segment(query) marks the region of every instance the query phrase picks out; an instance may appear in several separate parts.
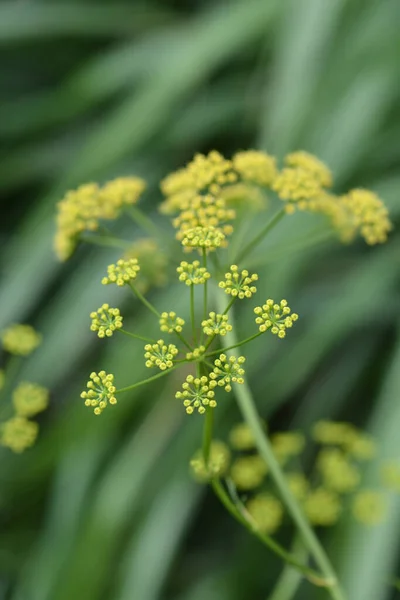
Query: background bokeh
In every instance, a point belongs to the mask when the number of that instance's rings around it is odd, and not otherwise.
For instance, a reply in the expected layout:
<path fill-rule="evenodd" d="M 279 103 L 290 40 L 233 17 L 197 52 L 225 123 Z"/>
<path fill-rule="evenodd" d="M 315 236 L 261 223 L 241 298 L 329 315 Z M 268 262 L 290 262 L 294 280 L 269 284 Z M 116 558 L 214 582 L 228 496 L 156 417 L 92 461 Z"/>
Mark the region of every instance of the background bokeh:
<path fill-rule="evenodd" d="M 106 265 L 118 256 L 113 249 L 81 248 L 67 265 L 58 263 L 52 252 L 55 204 L 67 189 L 87 181 L 102 181 L 124 174 L 142 175 L 150 183 L 142 205 L 157 219 L 158 180 L 190 159 L 195 152 L 216 149 L 228 155 L 239 149 L 262 148 L 279 156 L 301 147 L 320 156 L 334 171 L 337 191 L 356 185 L 374 189 L 385 199 L 395 224 L 400 213 L 400 37 L 400 6 L 397 0 L 220 0 L 212 2 L 174 0 L 129 2 L 4 0 L 0 5 L 0 134 L 1 138 L 0 183 L 1 192 L 0 329 L 15 321 L 31 323 L 45 335 L 42 347 L 25 363 L 20 375 L 52 388 L 51 409 L 41 417 L 41 435 L 36 447 L 19 457 L 2 448 L 0 462 L 0 598 L 16 600 L 266 600 L 282 565 L 225 514 L 210 492 L 190 481 L 187 463 L 199 443 L 201 419 L 185 417 L 173 395 L 179 383 L 173 376 L 129 394 L 99 419 L 84 407 L 78 395 L 92 369 L 107 368 L 123 386 L 144 376 L 141 343 L 116 338 L 102 342 L 89 331 L 88 313 L 105 301 L 120 305 L 139 332 L 155 326 L 150 318 L 126 293 L 99 285 Z M 284 222 L 255 256 L 265 296 L 287 297 L 302 319 L 284 343 L 263 337 L 247 349 L 249 379 L 261 411 L 273 429 L 307 428 L 319 417 L 347 419 L 377 435 L 381 458 L 400 456 L 399 238 L 395 229 L 385 246 L 369 248 L 361 241 L 345 248 L 334 241 L 287 256 L 285 248 L 309 232 L 310 222 L 304 214 Z M 388 522 L 369 531 L 349 521 L 321 536 L 352 600 L 393 600 L 398 594 L 389 581 L 399 570 L 400 503 L 391 500 Z M 184 305 L 175 285 L 152 292 L 152 300 L 162 309 Z M 239 415 L 231 398 L 217 425 L 221 438 Z M 327 598 L 327 593 L 303 583 L 296 598 L 307 600 Z M 132 240 L 142 235 L 132 223 L 122 222 L 117 227 Z M 238 315 L 243 333 L 252 317 L 248 311 Z M 375 482 L 375 464 L 364 472 L 365 482 Z M 281 542 L 290 544 L 291 531 L 285 532 Z"/>

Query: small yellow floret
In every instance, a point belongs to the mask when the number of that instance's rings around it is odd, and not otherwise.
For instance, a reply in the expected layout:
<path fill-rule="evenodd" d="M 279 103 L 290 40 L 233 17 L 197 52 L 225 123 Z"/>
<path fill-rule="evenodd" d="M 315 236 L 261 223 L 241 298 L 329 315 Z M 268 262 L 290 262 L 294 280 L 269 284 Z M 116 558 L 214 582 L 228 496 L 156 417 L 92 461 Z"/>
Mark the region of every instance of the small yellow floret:
<path fill-rule="evenodd" d="M 240 299 L 247 298 L 251 298 L 254 293 L 256 293 L 257 289 L 252 283 L 258 280 L 258 274 L 251 274 L 246 270 L 239 271 L 238 267 L 235 265 L 231 265 L 229 273 L 226 273 L 224 281 L 219 282 L 219 287 L 232 297 L 236 297 Z"/>
<path fill-rule="evenodd" d="M 2 424 L 0 428 L 0 443 L 4 446 L 9 448 L 16 453 L 21 453 L 27 448 L 33 445 L 37 437 L 39 427 L 37 423 L 20 416 L 15 416 Z"/>
<path fill-rule="evenodd" d="M 356 519 L 363 524 L 372 526 L 381 523 L 384 519 L 386 515 L 386 509 L 385 498 L 381 493 L 371 490 L 362 490 L 354 498 L 352 508 L 353 514 Z"/>
<path fill-rule="evenodd" d="M 286 167 L 278 174 L 273 183 L 272 188 L 276 192 L 280 199 L 290 203 L 287 207 L 287 212 L 292 213 L 297 208 L 301 210 L 307 210 L 310 206 L 309 201 L 313 202 L 323 194 L 323 189 L 318 178 L 310 171 L 300 168 L 292 168 Z"/>
<path fill-rule="evenodd" d="M 341 505 L 339 497 L 335 493 L 320 487 L 309 492 L 305 500 L 304 505 L 305 514 L 313 525 L 322 526 L 329 526 L 334 524 L 338 521 L 341 511 Z"/>
<path fill-rule="evenodd" d="M 356 489 L 360 482 L 360 473 L 351 463 L 343 452 L 336 448 L 324 448 L 319 454 L 317 461 L 317 468 L 322 477 L 324 485 L 329 489 L 338 493 L 347 493 Z"/>
<path fill-rule="evenodd" d="M 249 150 L 236 153 L 233 157 L 232 161 L 234 167 L 242 179 L 263 186 L 270 186 L 276 177 L 276 158 L 262 151 Z"/>
<path fill-rule="evenodd" d="M 187 414 L 193 414 L 196 408 L 201 415 L 205 413 L 207 407 L 214 408 L 218 405 L 215 400 L 215 393 L 212 388 L 214 387 L 213 382 L 209 380 L 207 376 L 197 377 L 196 378 L 190 374 L 182 385 L 183 391 L 176 392 L 175 397 L 178 399 L 182 399 Z"/>
<path fill-rule="evenodd" d="M 164 340 L 160 339 L 154 344 L 146 344 L 144 348 L 145 352 L 144 356 L 146 360 L 145 366 L 149 368 L 157 367 L 161 370 L 165 370 L 173 366 L 173 359 L 178 353 L 177 347 L 173 344 L 165 344 Z"/>
<path fill-rule="evenodd" d="M 116 264 L 109 265 L 107 269 L 108 275 L 102 279 L 101 283 L 104 285 L 115 283 L 119 286 L 122 286 L 135 280 L 140 269 L 137 258 L 132 258 L 127 260 L 119 259 Z"/>
<path fill-rule="evenodd" d="M 228 332 L 232 330 L 232 325 L 228 323 L 228 315 L 218 314 L 214 312 L 210 312 L 208 319 L 202 321 L 201 325 L 205 334 L 208 336 L 214 336 L 218 335 L 221 336 L 225 336 Z"/>
<path fill-rule="evenodd" d="M 328 167 L 314 155 L 304 151 L 298 151 L 288 154 L 285 158 L 285 164 L 290 167 L 298 167 L 314 175 L 319 182 L 321 186 L 327 188 L 331 187 L 333 183 L 332 174 Z"/>
<path fill-rule="evenodd" d="M 342 422 L 337 422 L 321 420 L 316 423 L 313 428 L 312 435 L 314 440 L 322 444 L 335 445 L 346 445 L 353 439 L 355 428 L 350 423 Z"/>
<path fill-rule="evenodd" d="M 206 483 L 216 478 L 221 478 L 227 473 L 230 462 L 230 450 L 224 442 L 217 440 L 212 440 L 210 447 L 208 462 L 205 464 L 204 458 L 202 450 L 198 450 L 191 460 L 190 463 L 191 470 L 194 477 L 199 483 Z"/>
<path fill-rule="evenodd" d="M 231 468 L 230 475 L 236 487 L 240 490 L 250 490 L 258 488 L 263 482 L 268 471 L 267 466 L 262 458 L 258 455 L 253 455 L 251 456 L 246 456 L 236 459 L 233 463 Z"/>
<path fill-rule="evenodd" d="M 123 319 L 118 308 L 110 308 L 108 304 L 104 304 L 96 311 L 90 313 L 90 315 L 92 322 L 90 329 L 97 332 L 98 337 L 102 338 L 107 337 L 111 337 L 115 331 L 122 328 L 123 324 Z"/>
<path fill-rule="evenodd" d="M 120 177 L 108 182 L 101 188 L 100 193 L 101 201 L 105 203 L 109 203 L 117 209 L 119 209 L 125 205 L 130 205 L 138 203 L 139 198 L 146 186 L 145 181 L 137 177 Z"/>
<path fill-rule="evenodd" d="M 280 463 L 283 464 L 289 459 L 294 456 L 298 456 L 303 450 L 305 446 L 305 438 L 300 432 L 280 432 L 272 435 L 271 438 L 271 442 L 274 454 Z"/>
<path fill-rule="evenodd" d="M 114 385 L 114 377 L 112 374 L 108 374 L 104 371 L 100 371 L 99 373 L 91 372 L 90 379 L 87 384 L 88 391 L 82 391 L 81 396 L 85 401 L 85 406 L 93 408 L 96 415 L 100 415 L 105 408 L 110 404 L 113 405 L 117 403 L 117 400 L 115 396 L 116 389 Z"/>
<path fill-rule="evenodd" d="M 229 440 L 232 447 L 237 450 L 250 450 L 256 447 L 254 435 L 251 429 L 247 423 L 239 423 L 232 428 L 229 435 Z"/>
<path fill-rule="evenodd" d="M 172 312 L 165 312 L 161 313 L 161 316 L 159 320 L 160 325 L 160 329 L 162 332 L 171 333 L 175 332 L 179 333 L 182 332 L 183 327 L 185 323 L 184 319 L 177 316 L 175 312 L 171 311 Z"/>
<path fill-rule="evenodd" d="M 29 325 L 16 324 L 9 327 L 1 333 L 1 337 L 3 349 L 8 352 L 15 355 L 24 356 L 28 355 L 39 346 L 42 340 L 42 336 Z"/>
<path fill-rule="evenodd" d="M 353 189 L 340 199 L 341 205 L 345 211 L 347 227 L 351 227 L 356 234 L 357 230 L 369 245 L 373 245 L 386 242 L 388 235 L 392 228 L 387 209 L 378 195 L 371 191 L 362 189 Z"/>
<path fill-rule="evenodd" d="M 272 494 L 266 493 L 259 493 L 246 503 L 246 509 L 254 521 L 258 529 L 262 532 L 270 535 L 276 532 L 281 525 L 284 513 L 282 505 Z"/>
<path fill-rule="evenodd" d="M 228 358 L 225 354 L 221 354 L 214 362 L 214 369 L 208 376 L 219 386 L 224 387 L 225 391 L 230 392 L 232 388 L 231 383 L 243 384 L 244 380 L 243 376 L 246 372 L 242 366 L 246 360 L 244 356 L 237 357 L 231 356 Z"/>
<path fill-rule="evenodd" d="M 225 240 L 225 235 L 221 230 L 212 226 L 207 227 L 196 227 L 186 231 L 182 240 L 182 245 L 186 248 L 191 249 L 193 248 L 204 249 L 208 251 L 213 251 L 222 246 Z"/>
<path fill-rule="evenodd" d="M 33 416 L 47 408 L 49 400 L 49 391 L 45 388 L 35 383 L 21 382 L 15 389 L 13 392 L 13 403 L 17 415 L 23 417 L 29 417 Z"/>
<path fill-rule="evenodd" d="M 190 351 L 186 353 L 186 360 L 190 361 L 199 359 L 204 353 L 205 353 L 206 349 L 204 345 L 202 345 L 198 347 L 193 349 L 193 351 Z"/>
<path fill-rule="evenodd" d="M 298 320 L 298 315 L 295 313 L 291 313 L 291 309 L 287 304 L 287 300 L 281 300 L 280 304 L 275 303 L 272 299 L 268 299 L 262 307 L 255 307 L 254 312 L 257 316 L 255 321 L 259 326 L 259 331 L 264 332 L 269 330 L 280 338 L 284 338 L 286 335 L 286 329 L 291 328 L 294 322 Z"/>
<path fill-rule="evenodd" d="M 184 283 L 189 286 L 192 285 L 204 284 L 211 276 L 209 272 L 205 268 L 200 266 L 200 262 L 196 260 L 191 263 L 184 261 L 181 262 L 179 267 L 177 267 L 177 271 L 179 275 L 179 281 L 185 282 Z"/>

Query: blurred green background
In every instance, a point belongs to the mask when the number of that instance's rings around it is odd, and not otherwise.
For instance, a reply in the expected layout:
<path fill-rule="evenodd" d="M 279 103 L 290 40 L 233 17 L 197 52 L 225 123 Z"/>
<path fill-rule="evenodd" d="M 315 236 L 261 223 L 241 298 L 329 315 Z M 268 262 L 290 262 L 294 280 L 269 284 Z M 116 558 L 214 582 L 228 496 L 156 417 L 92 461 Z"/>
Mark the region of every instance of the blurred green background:
<path fill-rule="evenodd" d="M 0 329 L 15 321 L 31 323 L 45 335 L 42 347 L 25 363 L 20 375 L 52 388 L 52 406 L 42 418 L 39 443 L 20 457 L 1 449 L 0 490 L 0 598 L 16 600 L 262 600 L 268 597 L 283 565 L 228 517 L 209 491 L 191 482 L 186 464 L 199 444 L 201 419 L 185 418 L 173 397 L 179 383 L 173 376 L 124 396 L 116 408 L 95 419 L 78 397 L 92 369 L 112 371 L 122 386 L 144 377 L 141 343 L 117 338 L 102 343 L 89 329 L 88 313 L 106 301 L 120 305 L 139 332 L 154 327 L 150 317 L 121 290 L 103 289 L 99 282 L 106 265 L 118 256 L 113 249 L 81 248 L 67 265 L 57 263 L 52 251 L 55 204 L 67 190 L 83 182 L 130 174 L 142 175 L 150 184 L 142 205 L 157 219 L 158 180 L 189 160 L 195 152 L 216 149 L 228 155 L 254 146 L 279 155 L 302 147 L 326 161 L 334 172 L 337 191 L 356 185 L 376 190 L 388 205 L 395 224 L 400 212 L 400 49 L 398 0 L 217 0 L 210 2 L 175 0 L 129 2 L 4 0 L 0 5 L 0 59 L 2 83 L 0 95 L 1 186 Z M 347 248 L 334 242 L 287 257 L 268 248 L 284 247 L 309 232 L 310 222 L 304 214 L 285 221 L 260 250 L 256 258 L 264 297 L 286 297 L 302 318 L 284 344 L 263 337 L 247 349 L 249 379 L 261 411 L 273 430 L 304 428 L 320 417 L 348 419 L 378 437 L 381 457 L 400 457 L 399 237 L 395 230 L 386 246 L 369 248 L 361 241 Z M 350 521 L 321 535 L 351 600 L 391 600 L 400 594 L 387 582 L 399 569 L 400 504 L 392 500 L 388 522 L 368 531 Z M 152 299 L 161 309 L 176 309 L 182 302 L 175 286 L 152 292 Z M 240 418 L 233 399 L 228 401 L 216 427 L 220 438 Z M 296 598 L 302 600 L 327 599 L 327 593 L 303 582 Z M 121 232 L 134 239 L 142 235 L 131 223 L 120 223 Z M 243 332 L 252 318 L 249 311 L 237 315 Z M 365 482 L 376 482 L 375 463 L 364 474 Z M 287 530 L 280 541 L 289 546 L 293 531 Z"/>

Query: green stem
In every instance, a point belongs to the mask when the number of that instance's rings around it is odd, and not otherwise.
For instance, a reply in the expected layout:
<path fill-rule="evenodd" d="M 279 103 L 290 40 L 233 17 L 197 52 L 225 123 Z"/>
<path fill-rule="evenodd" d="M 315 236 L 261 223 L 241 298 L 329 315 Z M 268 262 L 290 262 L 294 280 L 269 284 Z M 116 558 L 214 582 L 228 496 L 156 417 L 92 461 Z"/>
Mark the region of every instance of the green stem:
<path fill-rule="evenodd" d="M 260 336 L 264 332 L 257 332 L 257 333 L 245 339 L 240 342 L 238 342 L 225 348 L 221 348 L 219 349 L 206 354 L 205 356 L 208 357 L 221 353 L 225 353 L 230 350 L 232 350 L 241 346 L 255 339 Z M 231 337 L 228 333 L 227 338 Z"/>
<path fill-rule="evenodd" d="M 192 347 L 190 345 L 182 335 L 182 334 L 176 331 L 175 330 L 175 334 L 179 339 L 187 348 L 188 350 L 192 351 Z"/>
<path fill-rule="evenodd" d="M 291 600 L 296 593 L 302 581 L 301 574 L 290 565 L 286 564 L 271 594 L 268 598 L 268 600 Z M 301 540 L 297 536 L 293 542 L 292 553 L 296 558 L 302 562 L 307 561 L 308 554 Z"/>
<path fill-rule="evenodd" d="M 214 417 L 214 409 L 207 406 L 206 410 L 204 426 L 203 431 L 203 445 L 202 447 L 204 462 L 207 469 L 209 459 L 211 442 L 212 440 L 213 429 Z"/>
<path fill-rule="evenodd" d="M 326 553 L 304 515 L 297 501 L 293 495 L 288 485 L 284 474 L 275 456 L 268 438 L 261 425 L 261 421 L 250 389 L 246 382 L 241 385 L 234 385 L 233 389 L 242 415 L 252 431 L 258 451 L 268 466 L 270 474 L 291 517 L 296 525 L 305 545 L 326 579 L 332 581 L 332 586 L 329 590 L 333 600 L 344 600 L 345 596 L 338 583 L 336 574 Z M 232 331 L 227 334 L 227 338 L 232 340 L 232 346 L 236 345 L 234 322 L 232 318 L 231 323 L 233 327 Z M 217 294 L 217 304 L 222 305 L 222 297 Z M 230 353 L 237 357 L 239 352 Z"/>
<path fill-rule="evenodd" d="M 139 382 L 133 384 L 124 388 L 123 388 L 116 390 L 115 394 L 119 394 L 136 388 L 151 382 L 164 376 L 170 373 L 176 369 L 179 365 L 180 364 L 177 364 L 170 368 L 160 372 L 153 376 Z M 188 362 L 186 361 L 181 361 L 184 362 Z"/>
<path fill-rule="evenodd" d="M 208 316 L 208 284 L 206 279 L 203 285 L 203 320 L 206 320 Z M 205 248 L 203 248 L 203 266 L 206 270 L 207 268 L 207 252 Z M 201 338 L 200 343 L 202 343 L 204 333 L 202 329 L 201 334 Z"/>
<path fill-rule="evenodd" d="M 256 536 L 263 544 L 282 558 L 287 563 L 288 563 L 298 570 L 311 581 L 317 581 L 321 584 L 326 583 L 316 571 L 301 563 L 268 535 L 264 534 L 258 529 L 253 521 L 249 519 L 250 515 L 238 508 L 231 499 L 220 481 L 215 479 L 211 481 L 212 488 L 217 496 L 228 512 L 252 534 Z"/>
<path fill-rule="evenodd" d="M 158 239 L 162 238 L 162 233 L 159 229 L 154 223 L 141 209 L 134 205 L 130 205 L 130 206 L 126 208 L 126 211 L 131 217 L 136 224 L 150 235 Z"/>
<path fill-rule="evenodd" d="M 119 329 L 116 331 L 119 331 L 124 334 L 130 337 L 149 343 L 156 343 L 156 340 L 142 336 L 141 335 L 132 333 L 127 331 L 123 329 Z"/>
<path fill-rule="evenodd" d="M 261 230 L 249 244 L 243 248 L 243 249 L 237 256 L 235 262 L 236 264 L 243 260 L 263 239 L 269 231 L 271 231 L 280 221 L 284 217 L 286 213 L 284 207 L 277 211 L 273 216 L 267 223 L 265 227 Z"/>
<path fill-rule="evenodd" d="M 223 313 L 223 315 L 227 314 L 234 303 L 237 297 L 235 296 L 233 296 L 227 305 Z"/>
<path fill-rule="evenodd" d="M 91 234 L 93 235 L 85 234 L 81 234 L 79 239 L 84 242 L 95 245 L 100 246 L 113 247 L 127 250 L 133 243 L 127 241 L 116 238 L 111 236 L 99 235 Z"/>
<path fill-rule="evenodd" d="M 138 289 L 132 282 L 129 282 L 129 285 L 136 296 L 158 319 L 162 316 L 160 314 L 153 305 L 148 301 Z"/>
<path fill-rule="evenodd" d="M 193 339 L 195 346 L 197 345 L 197 341 L 195 316 L 195 312 L 194 291 L 194 285 L 190 285 L 190 313 L 192 332 Z"/>

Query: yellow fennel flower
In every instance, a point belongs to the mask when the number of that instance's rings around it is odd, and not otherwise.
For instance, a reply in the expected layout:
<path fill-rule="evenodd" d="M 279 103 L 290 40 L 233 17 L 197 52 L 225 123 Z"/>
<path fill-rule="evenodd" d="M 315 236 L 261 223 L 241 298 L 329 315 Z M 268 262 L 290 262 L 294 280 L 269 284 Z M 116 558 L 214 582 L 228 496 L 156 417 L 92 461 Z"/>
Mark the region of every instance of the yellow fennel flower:
<path fill-rule="evenodd" d="M 258 455 L 251 455 L 238 458 L 234 461 L 231 467 L 230 475 L 236 487 L 240 490 L 252 490 L 258 488 L 263 482 L 268 471 L 268 469 L 262 458 Z"/>
<path fill-rule="evenodd" d="M 6 351 L 12 354 L 20 356 L 26 356 L 28 355 L 39 346 L 42 340 L 42 336 L 37 332 L 31 326 L 22 324 L 13 324 L 1 333 L 1 337 L 3 348 Z"/>
<path fill-rule="evenodd" d="M 267 493 L 259 493 L 246 503 L 246 509 L 254 521 L 258 529 L 262 532 L 270 535 L 276 532 L 282 523 L 283 515 L 283 508 L 278 499 L 271 494 Z"/>
<path fill-rule="evenodd" d="M 340 517 L 341 509 L 341 503 L 338 495 L 333 492 L 322 487 L 316 489 L 309 492 L 304 502 L 304 511 L 311 524 L 318 526 L 330 526 L 336 523 Z"/>
<path fill-rule="evenodd" d="M 232 162 L 226 159 L 218 152 L 214 150 L 207 155 L 196 154 L 192 161 L 187 165 L 186 169 L 192 179 L 195 188 L 199 191 L 208 191 L 214 195 L 219 193 L 221 186 L 231 183 L 233 183 L 237 180 L 237 176 L 232 168 Z"/>
<path fill-rule="evenodd" d="M 258 280 L 258 274 L 251 274 L 246 270 L 239 271 L 237 265 L 230 265 L 230 272 L 226 273 L 224 281 L 219 282 L 219 287 L 225 291 L 228 294 L 239 299 L 250 298 L 256 293 L 257 289 L 252 283 Z"/>
<path fill-rule="evenodd" d="M 254 435 L 251 429 L 247 423 L 239 423 L 232 428 L 229 435 L 229 440 L 232 447 L 237 450 L 250 450 L 256 447 Z"/>
<path fill-rule="evenodd" d="M 13 403 L 17 415 L 21 417 L 29 417 L 33 416 L 47 408 L 49 400 L 49 393 L 47 389 L 35 383 L 21 382 L 15 389 L 13 392 Z"/>
<path fill-rule="evenodd" d="M 289 167 L 297 167 L 305 170 L 313 175 L 323 188 L 327 188 L 331 187 L 333 183 L 332 174 L 328 167 L 314 155 L 304 151 L 298 151 L 288 154 L 285 158 L 285 164 Z"/>
<path fill-rule="evenodd" d="M 106 183 L 100 190 L 100 199 L 104 204 L 109 203 L 118 210 L 125 205 L 131 205 L 137 203 L 146 186 L 145 181 L 137 177 L 121 177 Z"/>
<path fill-rule="evenodd" d="M 172 312 L 165 312 L 161 313 L 161 316 L 159 320 L 160 325 L 160 329 L 162 332 L 171 333 L 175 332 L 179 333 L 182 332 L 183 327 L 185 323 L 184 319 L 177 316 L 175 312 L 171 311 Z"/>
<path fill-rule="evenodd" d="M 201 325 L 205 334 L 208 336 L 214 335 L 224 336 L 230 331 L 232 330 L 232 325 L 228 323 L 228 315 L 218 314 L 214 312 L 210 312 L 208 319 L 202 321 Z"/>
<path fill-rule="evenodd" d="M 208 227 L 196 227 L 186 231 L 182 240 L 182 244 L 184 248 L 191 249 L 193 248 L 204 249 L 211 251 L 215 250 L 223 245 L 225 240 L 225 235 L 220 229 L 210 226 Z"/>
<path fill-rule="evenodd" d="M 186 353 L 186 360 L 190 361 L 199 359 L 204 353 L 205 353 L 206 349 L 204 345 L 202 345 L 198 347 L 193 349 L 193 350 Z"/>
<path fill-rule="evenodd" d="M 193 475 L 196 480 L 201 483 L 206 483 L 213 479 L 222 477 L 228 472 L 231 457 L 229 448 L 227 446 L 224 442 L 217 440 L 212 440 L 210 447 L 208 462 L 205 464 L 204 458 L 202 450 L 198 450 L 190 461 L 190 467 Z"/>
<path fill-rule="evenodd" d="M 200 415 L 205 413 L 207 407 L 214 408 L 218 405 L 215 400 L 215 394 L 212 388 L 214 387 L 214 382 L 209 380 L 205 375 L 199 378 L 189 375 L 186 380 L 182 385 L 183 391 L 176 392 L 175 397 L 178 399 L 182 399 L 187 414 L 192 414 L 196 408 Z"/>
<path fill-rule="evenodd" d="M 372 526 L 381 523 L 384 519 L 386 515 L 387 509 L 384 496 L 380 493 L 372 490 L 363 490 L 356 494 L 353 501 L 352 510 L 354 517 L 360 522 L 366 525 Z"/>
<path fill-rule="evenodd" d="M 232 161 L 235 169 L 243 180 L 248 181 L 263 186 L 270 186 L 276 177 L 277 170 L 275 157 L 261 151 L 251 150 L 236 153 L 233 157 Z"/>
<path fill-rule="evenodd" d="M 182 206 L 180 214 L 172 221 L 174 228 L 178 229 L 176 238 L 181 241 L 185 235 L 185 232 L 196 227 L 219 227 L 224 234 L 229 235 L 233 232 L 233 227 L 228 223 L 237 217 L 234 210 L 226 207 L 225 201 L 221 198 L 216 198 L 210 194 L 206 195 L 194 195 L 187 204 Z"/>
<path fill-rule="evenodd" d="M 295 313 L 291 313 L 291 309 L 287 304 L 287 300 L 281 300 L 280 304 L 274 303 L 273 299 L 268 299 L 262 307 L 255 307 L 254 312 L 257 316 L 255 321 L 259 326 L 259 331 L 264 332 L 269 330 L 280 338 L 284 338 L 286 335 L 286 329 L 292 327 L 293 323 L 298 320 L 298 315 Z"/>
<path fill-rule="evenodd" d="M 241 356 L 237 358 L 233 356 L 228 358 L 225 354 L 221 354 L 214 362 L 214 369 L 208 376 L 214 381 L 216 385 L 224 387 L 225 391 L 230 392 L 232 388 L 231 383 L 243 384 L 244 380 L 243 376 L 245 372 L 242 366 L 245 361 L 245 357 Z"/>
<path fill-rule="evenodd" d="M 317 468 L 322 477 L 325 487 L 337 493 L 347 493 L 356 489 L 360 482 L 360 473 L 356 468 L 338 448 L 324 448 L 319 454 L 317 460 Z"/>
<path fill-rule="evenodd" d="M 178 353 L 177 347 L 173 344 L 165 344 L 164 340 L 160 339 L 154 344 L 146 344 L 144 348 L 145 352 L 144 356 L 146 360 L 145 366 L 149 368 L 157 367 L 161 370 L 165 370 L 173 366 L 173 359 Z"/>
<path fill-rule="evenodd" d="M 100 371 L 99 373 L 91 372 L 90 379 L 87 383 L 88 391 L 82 391 L 81 396 L 85 401 L 85 406 L 93 408 L 96 415 L 100 415 L 105 408 L 110 404 L 113 405 L 117 403 L 117 400 L 115 396 L 116 389 L 114 385 L 114 377 L 112 374 L 108 374 L 104 371 Z"/>
<path fill-rule="evenodd" d="M 312 172 L 301 168 L 292 168 L 286 167 L 277 176 L 274 181 L 272 187 L 281 200 L 287 201 L 286 209 L 288 213 L 293 213 L 297 208 L 301 210 L 307 210 L 310 206 L 310 201 L 314 201 L 320 197 L 323 192 L 320 182 Z"/>
<path fill-rule="evenodd" d="M 192 285 L 204 284 L 211 276 L 205 267 L 200 267 L 200 262 L 197 260 L 190 263 L 185 262 L 187 261 L 182 261 L 177 269 L 179 276 L 179 281 L 185 282 L 184 283 L 189 286 Z"/>
<path fill-rule="evenodd" d="M 37 437 L 39 427 L 36 422 L 31 421 L 21 416 L 16 416 L 4 422 L 0 427 L 0 443 L 4 446 L 9 448 L 16 453 L 20 453 L 33 445 Z"/>
<path fill-rule="evenodd" d="M 307 495 L 309 487 L 309 483 L 305 476 L 301 473 L 297 472 L 290 472 L 286 474 L 287 482 L 290 490 L 297 500 L 304 501 Z"/>
<path fill-rule="evenodd" d="M 123 319 L 118 308 L 110 308 L 108 304 L 104 303 L 97 311 L 93 311 L 90 315 L 92 322 L 90 330 L 97 332 L 98 338 L 111 337 L 116 330 L 122 328 L 123 324 Z"/>
<path fill-rule="evenodd" d="M 376 444 L 372 437 L 366 434 L 361 433 L 355 429 L 353 434 L 349 436 L 348 440 L 344 443 L 344 448 L 347 453 L 353 457 L 358 460 L 370 460 L 376 455 L 377 449 Z"/>
<path fill-rule="evenodd" d="M 354 234 L 358 231 L 369 245 L 373 245 L 386 242 L 388 235 L 392 228 L 388 215 L 388 211 L 380 198 L 374 193 L 368 190 L 360 189 L 353 189 L 340 199 L 341 204 L 346 214 L 348 227 L 352 227 Z"/>
<path fill-rule="evenodd" d="M 279 462 L 284 463 L 288 459 L 301 453 L 305 446 L 305 438 L 300 432 L 280 432 L 272 435 L 271 438 L 271 442 L 274 453 Z"/>
<path fill-rule="evenodd" d="M 135 280 L 140 269 L 137 258 L 132 258 L 127 260 L 119 259 L 116 264 L 109 265 L 107 269 L 108 275 L 102 279 L 101 283 L 104 285 L 115 283 L 119 286 L 122 286 Z"/>

